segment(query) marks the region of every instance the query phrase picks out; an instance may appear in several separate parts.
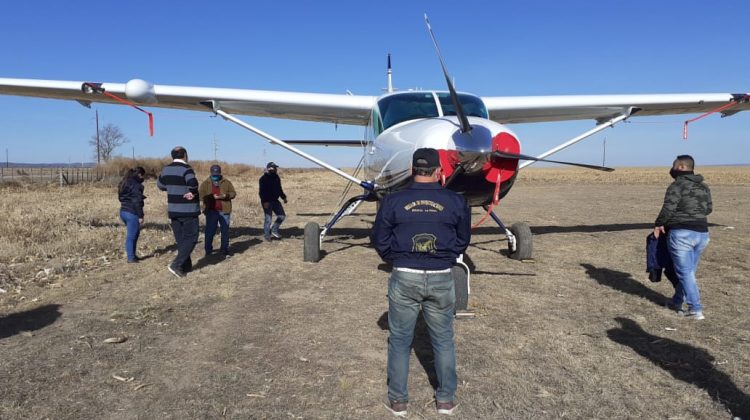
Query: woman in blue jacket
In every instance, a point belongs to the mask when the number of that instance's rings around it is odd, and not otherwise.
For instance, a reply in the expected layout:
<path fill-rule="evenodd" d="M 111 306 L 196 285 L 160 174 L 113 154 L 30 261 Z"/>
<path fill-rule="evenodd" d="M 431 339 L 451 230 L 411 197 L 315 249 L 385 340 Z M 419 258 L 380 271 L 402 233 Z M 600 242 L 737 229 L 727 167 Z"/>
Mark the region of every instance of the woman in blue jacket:
<path fill-rule="evenodd" d="M 137 263 L 139 259 L 136 254 L 136 245 L 144 219 L 143 209 L 145 196 L 143 194 L 144 188 L 143 183 L 145 175 L 144 167 L 138 167 L 129 169 L 119 184 L 118 191 L 119 200 L 121 204 L 120 211 L 120 216 L 127 228 L 127 232 L 125 244 L 128 262 L 131 263 Z"/>

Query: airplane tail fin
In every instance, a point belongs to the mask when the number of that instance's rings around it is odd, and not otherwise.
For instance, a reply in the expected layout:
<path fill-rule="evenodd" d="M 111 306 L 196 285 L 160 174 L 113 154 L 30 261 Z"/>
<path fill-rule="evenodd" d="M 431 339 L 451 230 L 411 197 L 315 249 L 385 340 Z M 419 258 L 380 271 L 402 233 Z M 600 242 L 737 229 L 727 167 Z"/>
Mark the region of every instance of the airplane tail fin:
<path fill-rule="evenodd" d="M 392 74 L 391 59 L 391 55 L 392 54 L 388 53 L 387 58 L 387 86 L 386 91 L 389 93 L 393 93 Z"/>

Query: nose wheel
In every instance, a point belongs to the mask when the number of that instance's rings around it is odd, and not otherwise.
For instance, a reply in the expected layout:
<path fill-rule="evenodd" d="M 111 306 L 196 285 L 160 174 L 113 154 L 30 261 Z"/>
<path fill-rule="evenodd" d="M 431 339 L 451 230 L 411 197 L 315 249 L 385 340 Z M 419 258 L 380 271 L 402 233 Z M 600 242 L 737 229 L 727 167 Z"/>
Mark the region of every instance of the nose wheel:
<path fill-rule="evenodd" d="M 508 229 L 493 210 L 489 213 L 492 218 L 504 232 L 506 236 L 508 244 L 508 255 L 511 259 L 520 260 L 532 260 L 533 242 L 531 230 L 528 224 L 520 222 L 514 224 Z M 484 209 L 490 211 L 486 205 Z"/>
<path fill-rule="evenodd" d="M 517 260 L 528 260 L 532 259 L 533 243 L 531 230 L 528 224 L 519 222 L 512 225 L 506 234 L 508 244 L 509 258 Z"/>

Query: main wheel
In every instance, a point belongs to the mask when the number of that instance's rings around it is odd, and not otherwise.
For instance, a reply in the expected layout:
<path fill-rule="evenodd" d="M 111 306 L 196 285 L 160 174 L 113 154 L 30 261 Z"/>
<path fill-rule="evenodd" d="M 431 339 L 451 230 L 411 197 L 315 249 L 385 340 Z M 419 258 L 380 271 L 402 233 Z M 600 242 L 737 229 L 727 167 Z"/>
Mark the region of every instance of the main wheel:
<path fill-rule="evenodd" d="M 463 266 L 459 265 L 453 266 L 451 271 L 455 286 L 455 311 L 459 312 L 468 310 L 468 300 L 469 296 L 468 283 L 468 274 Z"/>
<path fill-rule="evenodd" d="M 509 229 L 516 239 L 516 250 L 514 251 L 509 247 L 510 255 L 509 253 L 510 258 L 517 260 L 532 259 L 532 252 L 533 248 L 532 243 L 532 235 L 530 227 L 525 223 L 514 223 Z"/>
<path fill-rule="evenodd" d="M 314 222 L 309 222 L 305 225 L 304 232 L 304 245 L 303 260 L 306 262 L 319 262 L 321 257 L 320 246 L 320 226 Z"/>

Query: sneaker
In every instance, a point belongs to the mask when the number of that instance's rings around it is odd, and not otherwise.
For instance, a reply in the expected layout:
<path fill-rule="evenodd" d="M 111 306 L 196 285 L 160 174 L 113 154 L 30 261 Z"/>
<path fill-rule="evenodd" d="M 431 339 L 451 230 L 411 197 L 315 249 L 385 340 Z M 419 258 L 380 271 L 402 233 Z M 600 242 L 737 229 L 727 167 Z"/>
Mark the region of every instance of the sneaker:
<path fill-rule="evenodd" d="M 139 263 L 139 260 L 137 259 L 130 259 L 126 262 L 131 263 Z"/>
<path fill-rule="evenodd" d="M 453 415 L 455 411 L 459 404 L 452 401 L 446 402 L 439 402 L 438 400 L 437 405 L 437 410 L 438 414 L 447 415 L 451 416 L 452 415 Z"/>
<path fill-rule="evenodd" d="M 264 236 L 264 241 L 269 242 L 271 241 L 271 236 Z"/>
<path fill-rule="evenodd" d="M 664 306 L 669 309 L 675 311 L 676 311 L 682 306 L 681 304 L 678 308 L 678 305 L 675 305 L 671 299 L 667 299 L 669 300 L 665 301 Z"/>
<path fill-rule="evenodd" d="M 179 278 L 183 278 L 187 276 L 186 275 L 182 270 L 175 268 L 170 265 L 168 265 L 168 270 L 174 275 Z"/>
<path fill-rule="evenodd" d="M 398 417 L 407 418 L 407 402 L 389 402 L 391 403 L 385 407 L 395 416 Z"/>
<path fill-rule="evenodd" d="M 671 311 L 675 312 L 679 315 L 684 315 L 686 312 L 682 309 L 682 305 L 676 305 L 670 300 L 665 303 L 665 307 Z"/>
<path fill-rule="evenodd" d="M 691 311 L 693 310 L 686 312 L 684 316 L 687 318 L 697 320 L 702 320 L 706 319 L 702 311 Z"/>
<path fill-rule="evenodd" d="M 279 239 L 283 238 L 282 237 L 279 232 L 271 232 L 271 236 L 274 238 Z"/>

